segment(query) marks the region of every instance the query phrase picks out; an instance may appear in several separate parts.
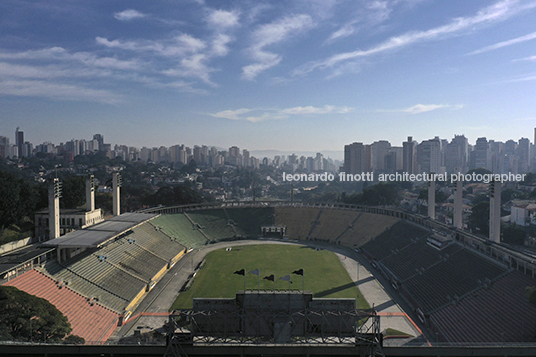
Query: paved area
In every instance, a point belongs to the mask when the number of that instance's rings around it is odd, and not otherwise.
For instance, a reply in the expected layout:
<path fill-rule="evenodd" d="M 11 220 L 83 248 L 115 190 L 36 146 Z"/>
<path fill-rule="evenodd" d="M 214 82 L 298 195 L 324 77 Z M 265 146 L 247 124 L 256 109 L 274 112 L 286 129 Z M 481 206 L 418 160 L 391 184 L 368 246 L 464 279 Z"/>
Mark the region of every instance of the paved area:
<path fill-rule="evenodd" d="M 214 250 L 233 246 L 263 244 L 301 244 L 323 249 L 334 251 L 348 272 L 352 280 L 356 283 L 369 304 L 374 306 L 381 317 L 380 323 L 382 332 L 388 328 L 395 329 L 415 337 L 403 340 L 397 339 L 390 340 L 388 344 L 405 344 L 412 340 L 425 341 L 420 330 L 410 317 L 391 297 L 387 290 L 392 290 L 391 293 L 397 293 L 385 282 L 379 282 L 371 272 L 372 268 L 365 262 L 360 262 L 357 255 L 352 250 L 319 242 L 303 241 L 257 240 L 241 240 L 243 241 L 223 242 L 209 245 L 198 248 L 188 253 L 170 270 L 147 296 L 124 326 L 117 329 L 110 339 L 111 343 L 120 339 L 155 330 L 163 332 L 163 327 L 167 319 L 166 313 L 176 298 L 181 287 L 208 253 Z"/>

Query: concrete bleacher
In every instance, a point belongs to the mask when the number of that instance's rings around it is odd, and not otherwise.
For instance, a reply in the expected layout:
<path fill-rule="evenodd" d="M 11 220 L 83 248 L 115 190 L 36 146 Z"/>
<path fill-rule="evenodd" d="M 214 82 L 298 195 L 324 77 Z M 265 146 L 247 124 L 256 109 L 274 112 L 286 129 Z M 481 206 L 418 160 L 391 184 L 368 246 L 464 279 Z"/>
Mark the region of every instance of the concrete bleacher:
<path fill-rule="evenodd" d="M 426 229 L 421 228 L 409 223 L 403 221 L 399 221 L 384 231 L 362 246 L 362 249 L 374 259 L 379 260 L 386 258 L 395 251 L 400 250 L 411 244 L 416 240 L 424 239 L 429 233 Z"/>
<path fill-rule="evenodd" d="M 362 212 L 355 212 L 355 218 L 351 223 L 352 226 L 343 232 L 337 239 L 340 244 L 349 247 L 360 247 L 390 228 L 395 224 L 401 220 L 394 217 L 377 214 Z"/>
<path fill-rule="evenodd" d="M 533 341 L 534 333 L 536 329 L 536 307 L 529 303 L 525 290 L 529 286 L 536 286 L 536 280 L 518 271 L 514 271 L 507 274 L 493 283 L 489 288 L 481 289 L 463 299 L 457 305 L 451 304 L 432 314 L 430 318 L 433 325 L 438 331 L 443 340 L 447 342 L 526 342 Z"/>
<path fill-rule="evenodd" d="M 261 235 L 261 226 L 270 226 L 274 224 L 274 209 L 270 207 L 249 207 L 247 208 L 227 208 L 223 210 L 227 213 L 227 218 L 233 222 L 237 235 L 243 237 L 256 238 Z"/>
<path fill-rule="evenodd" d="M 315 239 L 329 240 L 330 242 L 335 243 L 338 237 L 347 230 L 358 214 L 358 212 L 333 209 L 326 209 L 317 217 L 318 223 L 313 228 L 310 235 L 310 238 Z"/>
<path fill-rule="evenodd" d="M 45 265 L 44 272 L 50 275 L 54 280 L 65 282 L 68 286 L 82 295 L 89 298 L 97 298 L 100 303 L 109 308 L 117 312 L 122 313 L 137 296 L 146 289 L 146 282 L 128 273 L 105 261 L 101 261 L 96 255 L 88 255 L 80 260 L 58 266 L 59 264 L 55 262 L 50 262 Z"/>
<path fill-rule="evenodd" d="M 57 281 L 66 282 L 70 288 L 89 298 L 97 298 L 100 303 L 117 312 L 121 313 L 131 310 L 140 300 L 144 295 L 165 272 L 175 262 L 185 253 L 186 248 L 155 227 L 149 221 L 130 230 L 123 235 L 99 249 L 92 249 L 61 263 L 53 261 L 46 264 L 43 271 Z"/>
<path fill-rule="evenodd" d="M 456 296 L 460 298 L 483 286 L 483 283 L 488 279 L 492 281 L 497 278 L 506 273 L 507 269 L 496 264 L 465 249 L 461 249 L 450 256 L 447 261 L 442 262 L 429 268 L 421 274 L 418 274 L 404 282 L 403 286 L 412 296 L 417 302 L 422 311 L 429 313 L 451 302 Z"/>
<path fill-rule="evenodd" d="M 226 213 L 221 209 L 210 209 L 208 210 L 190 211 L 184 214 L 188 216 L 198 227 L 204 234 L 214 241 L 236 237 L 236 234 L 227 217 Z"/>
<path fill-rule="evenodd" d="M 381 263 L 385 266 L 392 272 L 394 272 L 399 281 L 404 281 L 419 273 L 424 269 L 425 270 L 433 265 L 441 262 L 442 257 L 456 253 L 458 250 L 462 249 L 461 246 L 454 244 L 449 245 L 440 251 L 428 244 L 426 239 L 421 239 L 409 245 L 381 260 Z"/>
<path fill-rule="evenodd" d="M 189 248 L 195 248 L 200 246 L 206 244 L 207 240 L 205 236 L 191 222 L 183 213 L 179 213 L 177 214 L 161 215 L 151 221 L 154 226 L 161 229 L 166 234 L 185 246 Z"/>
<path fill-rule="evenodd" d="M 80 336 L 86 340 L 86 343 L 104 343 L 110 336 L 118 324 L 119 314 L 108 309 L 97 303 L 91 302 L 85 297 L 79 294 L 67 287 L 58 285 L 54 280 L 35 270 L 31 270 L 4 284 L 7 286 L 13 286 L 30 294 L 47 300 L 54 305 L 67 317 L 72 328 L 71 334 Z"/>
<path fill-rule="evenodd" d="M 287 207 L 275 207 L 275 226 L 286 226 L 286 235 L 292 239 L 307 239 L 311 229 L 316 222 L 315 221 L 319 214 L 320 210 L 319 208 L 305 207 L 301 208 Z"/>

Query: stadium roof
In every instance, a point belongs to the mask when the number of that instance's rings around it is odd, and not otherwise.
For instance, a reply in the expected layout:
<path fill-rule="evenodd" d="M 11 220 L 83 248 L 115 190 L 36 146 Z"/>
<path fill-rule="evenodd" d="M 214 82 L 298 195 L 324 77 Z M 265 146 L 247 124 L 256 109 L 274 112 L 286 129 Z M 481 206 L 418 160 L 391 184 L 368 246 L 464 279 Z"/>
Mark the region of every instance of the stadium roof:
<path fill-rule="evenodd" d="M 49 252 L 53 251 L 53 248 L 45 249 L 39 249 L 43 245 L 36 244 L 32 244 L 19 249 L 14 250 L 0 256 L 0 273 L 3 273 L 12 269 L 24 263 L 31 261 L 39 256 L 43 255 Z"/>
<path fill-rule="evenodd" d="M 80 247 L 87 248 L 95 248 L 141 224 L 156 217 L 156 214 L 132 213 L 125 213 L 119 216 L 116 216 L 110 219 L 85 229 L 74 231 L 58 238 L 45 242 L 44 245 L 62 248 Z"/>

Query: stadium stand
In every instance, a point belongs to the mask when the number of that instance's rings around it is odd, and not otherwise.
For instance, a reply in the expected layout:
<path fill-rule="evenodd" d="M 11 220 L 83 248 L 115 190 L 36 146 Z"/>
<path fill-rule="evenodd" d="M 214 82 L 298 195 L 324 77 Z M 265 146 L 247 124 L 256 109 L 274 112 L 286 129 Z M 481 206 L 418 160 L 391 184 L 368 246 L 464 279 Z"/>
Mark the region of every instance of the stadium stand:
<path fill-rule="evenodd" d="M 233 222 L 237 235 L 242 237 L 257 238 L 261 233 L 260 228 L 263 226 L 273 225 L 274 221 L 274 209 L 269 207 L 263 208 L 249 207 L 247 208 L 228 208 L 224 210 L 227 214 L 228 219 Z"/>
<path fill-rule="evenodd" d="M 293 239 L 307 239 L 309 233 L 319 214 L 319 208 L 315 208 L 305 207 L 301 208 L 285 207 L 275 207 L 275 225 L 287 227 L 286 232 L 287 236 Z"/>
<path fill-rule="evenodd" d="M 314 239 L 329 239 L 331 243 L 335 243 L 338 237 L 349 228 L 358 213 L 353 211 L 336 210 L 332 209 L 325 209 L 321 215 L 317 218 L 318 222 L 311 232 L 310 236 Z"/>
<path fill-rule="evenodd" d="M 385 266 L 392 272 L 396 272 L 394 274 L 399 281 L 404 281 L 416 275 L 432 266 L 441 262 L 443 257 L 452 255 L 462 248 L 458 245 L 452 243 L 441 251 L 432 247 L 428 244 L 426 239 L 419 239 L 418 241 L 403 248 L 397 252 L 392 254 L 380 261 Z"/>
<path fill-rule="evenodd" d="M 372 239 L 391 227 L 401 220 L 394 217 L 377 214 L 362 212 L 354 212 L 356 218 L 351 222 L 351 226 L 338 237 L 337 238 L 341 245 L 353 248 L 354 247 L 360 247 Z"/>
<path fill-rule="evenodd" d="M 218 240 L 235 237 L 235 233 L 224 211 L 220 209 L 210 209 L 208 210 L 190 211 L 184 214 L 188 216 L 201 231 L 212 240 Z"/>
<path fill-rule="evenodd" d="M 526 287 L 536 285 L 536 280 L 518 271 L 513 271 L 494 282 L 489 288 L 484 288 L 466 297 L 456 304 L 451 304 L 432 314 L 430 318 L 433 326 L 438 330 L 443 340 L 447 342 L 525 342 L 533 341 L 534 333 L 536 329 L 536 307 L 530 304 L 525 292 Z"/>
<path fill-rule="evenodd" d="M 117 325 L 120 315 L 96 303 L 90 301 L 67 287 L 57 284 L 54 280 L 35 270 L 31 270 L 5 284 L 7 286 L 13 286 L 30 294 L 47 300 L 58 308 L 68 319 L 72 328 L 72 334 L 82 337 L 86 340 L 86 343 L 103 343 L 110 337 Z"/>
<path fill-rule="evenodd" d="M 381 260 L 387 257 L 393 253 L 413 243 L 415 240 L 422 239 L 430 233 L 424 229 L 403 221 L 401 221 L 396 223 L 375 237 L 369 242 L 362 246 L 363 251 L 369 254 L 370 257 L 377 260 Z M 359 221 L 363 222 L 361 225 L 365 226 L 365 222 L 369 221 L 370 217 L 360 217 Z M 368 224 L 375 225 L 375 224 L 368 223 Z"/>
<path fill-rule="evenodd" d="M 89 298 L 96 298 L 103 305 L 119 313 L 132 310 L 144 295 L 166 271 L 174 263 L 186 252 L 185 247 L 173 240 L 150 223 L 147 222 L 130 230 L 119 238 L 107 244 L 100 249 L 91 249 L 60 264 L 56 261 L 48 262 L 44 267 L 43 272 L 49 275 L 56 281 L 63 281 L 72 289 Z"/>
<path fill-rule="evenodd" d="M 492 281 L 498 278 L 508 270 L 466 249 L 462 249 L 452 255 L 445 261 L 431 267 L 421 274 L 418 274 L 404 282 L 403 286 L 414 298 L 423 312 L 430 313 L 439 308 L 451 302 L 456 297 L 461 298 L 477 289 L 481 288 L 486 279 Z"/>
<path fill-rule="evenodd" d="M 180 213 L 178 214 L 161 215 L 151 221 L 154 226 L 161 229 L 166 234 L 187 247 L 191 248 L 195 248 L 200 246 L 206 244 L 207 240 L 205 236 L 198 230 L 184 214 Z"/>

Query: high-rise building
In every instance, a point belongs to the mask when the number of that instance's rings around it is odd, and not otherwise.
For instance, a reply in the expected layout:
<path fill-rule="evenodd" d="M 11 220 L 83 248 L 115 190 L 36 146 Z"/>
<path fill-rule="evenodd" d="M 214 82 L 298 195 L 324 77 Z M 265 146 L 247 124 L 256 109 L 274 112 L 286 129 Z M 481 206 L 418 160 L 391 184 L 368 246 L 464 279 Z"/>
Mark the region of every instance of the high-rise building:
<path fill-rule="evenodd" d="M 463 172 L 467 172 L 468 168 L 468 142 L 467 138 L 463 135 L 455 135 L 455 136 L 450 143 L 446 145 L 445 149 L 445 153 L 444 160 L 446 171 L 449 173 Z"/>
<path fill-rule="evenodd" d="M 408 173 L 410 174 L 414 174 L 415 172 L 415 144 L 417 144 L 413 141 L 411 136 L 409 136 L 406 142 L 403 142 L 403 171 Z"/>
<path fill-rule="evenodd" d="M 490 171 L 492 170 L 491 163 L 491 153 L 489 147 L 489 143 L 485 137 L 477 138 L 476 145 L 471 153 L 470 168 L 473 169 L 483 168 Z"/>
<path fill-rule="evenodd" d="M 383 172 L 385 169 L 385 157 L 389 151 L 391 145 L 389 141 L 381 140 L 371 144 L 372 154 L 372 167 L 374 171 Z"/>
<path fill-rule="evenodd" d="M 430 173 L 443 173 L 442 165 L 441 142 L 438 136 L 433 139 L 427 140 L 420 143 L 417 148 L 418 156 L 418 163 L 420 168 L 419 172 Z"/>
<path fill-rule="evenodd" d="M 362 143 L 358 143 L 356 142 L 345 146 L 344 157 L 344 164 L 343 168 L 345 173 L 350 174 L 356 174 L 364 172 L 370 171 L 370 167 L 372 160 L 372 152 L 369 145 L 366 146 Z"/>
<path fill-rule="evenodd" d="M 104 150 L 104 139 L 103 135 L 99 134 L 94 134 L 92 139 L 96 141 L 96 144 L 94 144 L 93 150 L 97 151 L 101 151 Z"/>
<path fill-rule="evenodd" d="M 17 126 L 15 134 L 15 138 L 16 142 L 15 143 L 18 149 L 17 152 L 19 158 L 24 157 L 23 152 L 24 136 L 24 132 L 19 130 L 19 126 L 18 128 Z"/>
<path fill-rule="evenodd" d="M 518 142 L 517 152 L 516 153 L 519 161 L 518 162 L 518 166 L 519 172 L 524 173 L 528 172 L 530 167 L 530 157 L 531 159 L 530 150 L 530 140 L 527 138 L 521 138 Z"/>

